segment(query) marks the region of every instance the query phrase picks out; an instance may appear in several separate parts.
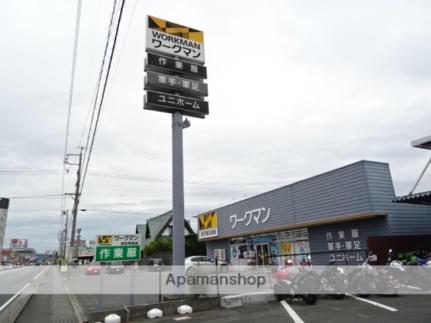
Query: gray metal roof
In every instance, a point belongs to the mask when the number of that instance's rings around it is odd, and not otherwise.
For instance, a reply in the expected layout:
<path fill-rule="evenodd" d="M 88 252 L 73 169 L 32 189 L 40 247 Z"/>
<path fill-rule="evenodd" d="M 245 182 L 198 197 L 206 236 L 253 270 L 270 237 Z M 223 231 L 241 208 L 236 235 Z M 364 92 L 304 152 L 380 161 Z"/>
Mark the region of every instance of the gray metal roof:
<path fill-rule="evenodd" d="M 431 135 L 429 136 L 412 141 L 411 145 L 414 147 L 418 148 L 429 149 L 431 150 Z"/>
<path fill-rule="evenodd" d="M 412 194 L 399 197 L 393 200 L 393 202 L 398 203 L 422 204 L 425 205 L 431 205 L 431 191 L 427 191 L 427 192 Z"/>
<path fill-rule="evenodd" d="M 172 220 L 172 210 L 147 220 L 146 224 L 136 224 L 136 233 L 140 233 L 142 241 L 140 246 L 145 246 L 145 245 L 159 237 Z M 189 232 L 193 234 L 194 232 L 190 225 L 189 221 L 185 219 L 184 223 L 186 228 Z M 148 232 L 148 237 L 147 235 Z"/>

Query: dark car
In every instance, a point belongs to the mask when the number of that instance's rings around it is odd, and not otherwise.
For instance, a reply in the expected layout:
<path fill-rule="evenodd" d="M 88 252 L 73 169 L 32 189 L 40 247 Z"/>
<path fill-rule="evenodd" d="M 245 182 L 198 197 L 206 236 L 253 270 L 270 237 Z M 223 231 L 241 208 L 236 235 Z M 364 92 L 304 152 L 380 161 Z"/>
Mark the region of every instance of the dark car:
<path fill-rule="evenodd" d="M 109 274 L 122 274 L 124 272 L 124 268 L 123 264 L 108 264 L 106 268 L 106 272 Z"/>

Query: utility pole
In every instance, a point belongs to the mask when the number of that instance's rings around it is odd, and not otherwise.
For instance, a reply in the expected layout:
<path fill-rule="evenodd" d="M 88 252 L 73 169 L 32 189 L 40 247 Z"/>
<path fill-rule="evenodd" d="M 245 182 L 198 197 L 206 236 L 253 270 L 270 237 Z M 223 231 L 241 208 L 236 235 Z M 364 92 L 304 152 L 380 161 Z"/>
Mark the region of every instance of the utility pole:
<path fill-rule="evenodd" d="M 66 163 L 73 165 L 77 165 L 78 167 L 77 174 L 77 178 L 75 186 L 75 193 L 71 194 L 73 199 L 74 199 L 74 203 L 72 211 L 72 221 L 71 236 L 69 252 L 68 257 L 68 262 L 72 261 L 73 256 L 76 256 L 75 239 L 76 224 L 77 218 L 78 208 L 80 197 L 80 189 L 81 175 L 82 159 L 83 147 L 80 147 L 80 155 L 74 154 L 68 154 L 67 156 L 73 155 L 74 156 L 79 156 L 79 160 L 78 164 L 70 163 L 66 161 Z"/>
<path fill-rule="evenodd" d="M 66 261 L 67 259 L 67 244 L 68 226 L 68 220 L 69 210 L 65 210 L 64 212 L 63 210 L 63 215 L 67 216 L 66 217 L 64 233 L 64 249 L 63 256 Z"/>

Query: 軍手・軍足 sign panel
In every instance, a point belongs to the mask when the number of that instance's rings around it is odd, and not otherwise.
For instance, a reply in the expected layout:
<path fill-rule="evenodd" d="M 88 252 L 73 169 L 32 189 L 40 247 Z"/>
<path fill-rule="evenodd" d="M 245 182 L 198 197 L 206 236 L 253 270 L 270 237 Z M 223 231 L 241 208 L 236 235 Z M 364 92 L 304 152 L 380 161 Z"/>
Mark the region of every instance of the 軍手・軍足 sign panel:
<path fill-rule="evenodd" d="M 152 16 L 148 16 L 146 42 L 147 51 L 151 51 L 155 52 L 183 58 L 187 60 L 203 64 L 205 63 L 204 50 L 204 43 L 203 32 L 186 26 L 181 25 Z"/>
<path fill-rule="evenodd" d="M 187 79 L 170 75 L 163 74 L 155 72 L 147 72 L 145 83 L 145 89 L 148 90 L 173 90 L 181 92 L 187 95 L 202 97 L 208 95 L 208 91 L 207 84 L 200 81 L 196 80 Z"/>

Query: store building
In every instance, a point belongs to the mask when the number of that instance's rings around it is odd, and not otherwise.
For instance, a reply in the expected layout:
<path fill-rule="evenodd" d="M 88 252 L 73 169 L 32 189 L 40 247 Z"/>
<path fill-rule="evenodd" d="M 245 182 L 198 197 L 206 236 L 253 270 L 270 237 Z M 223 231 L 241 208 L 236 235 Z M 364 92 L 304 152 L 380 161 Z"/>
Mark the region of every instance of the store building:
<path fill-rule="evenodd" d="M 224 206 L 198 216 L 199 239 L 206 242 L 208 256 L 224 258 L 234 265 L 251 264 L 261 265 L 270 264 L 281 264 L 291 258 L 295 264 L 308 263 L 310 254 L 312 264 L 324 264 L 331 260 L 350 264 L 361 262 L 372 247 L 369 242 L 371 237 L 388 236 L 400 236 L 431 235 L 431 206 L 425 205 L 403 204 L 393 202 L 396 198 L 388 163 L 361 161 L 295 183 Z"/>

